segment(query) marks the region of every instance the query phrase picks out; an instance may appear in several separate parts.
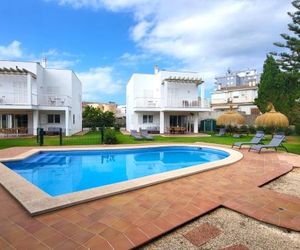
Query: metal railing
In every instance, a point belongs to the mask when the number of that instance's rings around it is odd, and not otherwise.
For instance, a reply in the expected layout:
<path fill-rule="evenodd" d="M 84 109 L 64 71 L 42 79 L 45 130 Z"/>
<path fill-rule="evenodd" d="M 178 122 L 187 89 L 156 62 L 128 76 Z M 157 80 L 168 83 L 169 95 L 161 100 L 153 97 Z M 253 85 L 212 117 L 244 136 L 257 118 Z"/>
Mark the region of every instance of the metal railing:
<path fill-rule="evenodd" d="M 26 91 L 22 92 L 17 92 L 13 93 L 9 92 L 1 92 L 0 95 L 0 105 L 7 104 L 11 104 L 9 105 L 16 104 L 29 104 L 28 99 L 28 97 Z"/>
<path fill-rule="evenodd" d="M 212 105 L 217 104 L 233 104 L 238 103 L 236 104 L 241 103 L 249 103 L 254 102 L 254 98 L 250 97 L 247 97 L 243 96 L 245 97 L 233 98 L 215 98 L 211 99 L 211 103 Z"/>
<path fill-rule="evenodd" d="M 43 94 L 40 94 L 32 93 L 31 97 L 31 101 L 30 101 L 26 92 L 27 91 L 23 92 L 16 92 L 12 93 L 8 92 L 1 92 L 0 95 L 0 105 L 40 105 L 49 106 L 62 107 L 66 107 L 71 106 L 71 97 L 66 95 Z"/>
<path fill-rule="evenodd" d="M 204 99 L 203 106 L 201 100 L 197 99 L 179 99 L 173 98 L 175 99 L 169 99 L 165 101 L 158 98 L 149 98 L 137 97 L 139 98 L 135 98 L 135 107 L 138 108 L 206 108 L 210 107 L 210 100 L 208 99 Z"/>
<path fill-rule="evenodd" d="M 150 98 L 139 97 L 135 98 L 135 107 L 142 108 L 157 108 L 161 107 L 160 103 L 160 99 L 158 98 Z"/>
<path fill-rule="evenodd" d="M 38 95 L 38 105 L 48 106 L 61 107 L 67 107 L 71 106 L 71 97 L 66 95 L 60 95 L 50 94 L 52 95 L 46 94 L 41 94 L 43 95 Z"/>

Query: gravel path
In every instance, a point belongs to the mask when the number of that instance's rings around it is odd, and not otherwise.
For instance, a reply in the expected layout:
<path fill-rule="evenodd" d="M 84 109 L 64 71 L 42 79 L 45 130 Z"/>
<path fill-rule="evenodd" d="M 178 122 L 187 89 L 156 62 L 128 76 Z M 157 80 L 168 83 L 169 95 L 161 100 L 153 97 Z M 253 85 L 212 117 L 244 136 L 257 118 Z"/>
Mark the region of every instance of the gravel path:
<path fill-rule="evenodd" d="M 287 174 L 268 184 L 263 187 L 266 188 L 282 193 L 289 194 L 295 196 L 300 197 L 300 167 L 295 167 L 292 171 Z"/>
<path fill-rule="evenodd" d="M 140 248 L 145 250 L 164 249 L 164 250 L 189 249 L 218 249 L 237 244 L 241 244 L 252 250 L 269 249 L 282 249 L 293 250 L 300 249 L 300 233 L 286 230 L 261 222 L 225 208 L 219 208 L 212 212 L 195 220 L 176 230 Z M 264 186 L 264 188 L 268 188 L 279 192 L 294 195 L 300 197 L 300 168 L 294 168 L 294 170 L 274 181 Z M 186 239 L 183 235 L 203 223 L 208 223 L 221 229 L 222 233 L 218 236 L 200 247 L 196 247 Z"/>

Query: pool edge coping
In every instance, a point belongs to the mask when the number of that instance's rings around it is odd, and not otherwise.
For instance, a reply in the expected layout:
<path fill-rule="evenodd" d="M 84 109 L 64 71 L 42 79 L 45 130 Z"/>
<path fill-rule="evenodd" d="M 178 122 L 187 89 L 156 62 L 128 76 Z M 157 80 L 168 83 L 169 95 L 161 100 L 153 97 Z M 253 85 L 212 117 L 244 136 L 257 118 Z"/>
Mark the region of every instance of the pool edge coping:
<path fill-rule="evenodd" d="M 109 147 L 105 146 L 85 147 L 68 147 L 42 148 L 32 149 L 26 152 L 11 158 L 0 158 L 0 183 L 27 211 L 32 215 L 32 216 L 60 209 L 66 207 L 118 194 L 149 186 L 199 173 L 229 165 L 242 159 L 244 155 L 240 152 L 226 147 L 218 146 L 214 146 L 198 143 L 187 144 L 177 143 L 170 144 L 160 144 L 125 146 L 115 146 Z M 49 195 L 4 165 L 1 161 L 8 161 L 21 160 L 33 155 L 42 151 L 70 151 L 91 150 L 128 149 L 161 147 L 164 146 L 182 146 L 203 147 L 213 149 L 222 150 L 230 154 L 224 159 L 202 164 L 192 166 L 185 168 L 175 170 L 143 177 L 101 187 L 97 187 L 64 195 L 53 197 Z"/>

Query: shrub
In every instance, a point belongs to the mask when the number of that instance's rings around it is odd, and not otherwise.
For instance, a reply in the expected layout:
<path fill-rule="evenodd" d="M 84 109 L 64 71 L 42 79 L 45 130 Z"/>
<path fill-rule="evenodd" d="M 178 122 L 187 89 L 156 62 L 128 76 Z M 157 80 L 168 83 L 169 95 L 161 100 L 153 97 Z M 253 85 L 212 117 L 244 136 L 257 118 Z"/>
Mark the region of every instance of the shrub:
<path fill-rule="evenodd" d="M 288 127 L 286 128 L 279 128 L 275 131 L 278 132 L 282 132 L 286 135 L 288 136 L 293 134 L 294 132 L 294 130 L 292 128 Z"/>
<path fill-rule="evenodd" d="M 275 132 L 275 128 L 271 127 L 264 127 L 265 133 L 271 135 Z"/>
<path fill-rule="evenodd" d="M 249 128 L 248 129 L 250 134 L 255 134 L 256 132 L 256 128 L 253 126 L 249 126 Z"/>
<path fill-rule="evenodd" d="M 300 124 L 296 124 L 298 125 L 295 125 L 295 133 L 298 135 L 300 135 Z"/>
<path fill-rule="evenodd" d="M 258 126 L 256 129 L 256 131 L 264 131 L 265 134 L 272 134 L 276 131 L 274 127 Z"/>
<path fill-rule="evenodd" d="M 240 128 L 241 133 L 248 133 L 249 131 L 248 126 L 246 125 L 242 125 Z"/>
<path fill-rule="evenodd" d="M 114 125 L 114 129 L 116 132 L 120 132 L 120 126 L 121 128 L 120 124 L 116 123 Z"/>
<path fill-rule="evenodd" d="M 113 129 L 109 128 L 107 128 L 104 132 L 104 143 L 107 144 L 116 144 L 118 143 L 116 135 L 116 133 Z"/>

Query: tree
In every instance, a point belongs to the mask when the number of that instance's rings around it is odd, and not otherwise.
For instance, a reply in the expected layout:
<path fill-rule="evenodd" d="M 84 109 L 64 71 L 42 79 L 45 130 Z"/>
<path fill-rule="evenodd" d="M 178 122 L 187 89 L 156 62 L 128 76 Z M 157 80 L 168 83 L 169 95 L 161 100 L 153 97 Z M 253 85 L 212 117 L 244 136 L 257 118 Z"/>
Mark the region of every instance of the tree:
<path fill-rule="evenodd" d="M 101 110 L 100 109 L 89 106 L 86 106 L 83 112 L 83 127 L 87 127 L 91 128 L 95 130 L 97 126 L 98 127 L 110 127 L 114 126 L 115 122 L 115 118 L 114 113 L 108 111 L 104 112 Z"/>
<path fill-rule="evenodd" d="M 280 88 L 282 84 L 277 80 L 279 80 L 279 76 L 281 73 L 280 69 L 273 56 L 269 55 L 267 55 L 267 59 L 265 60 L 263 68 L 263 72 L 260 79 L 260 84 L 258 90 L 258 96 L 255 100 L 255 103 L 258 107 L 260 111 L 264 113 L 269 110 L 267 110 L 267 109 L 269 102 L 272 102 L 275 107 L 279 106 L 276 102 L 280 100 L 279 96 L 281 92 Z"/>
<path fill-rule="evenodd" d="M 288 12 L 288 14 L 292 19 L 292 23 L 288 24 L 288 28 L 291 34 L 281 34 L 281 37 L 286 41 L 282 42 L 277 42 L 273 44 L 276 46 L 284 49 L 284 52 L 278 53 L 274 53 L 274 55 L 279 56 L 277 60 L 283 70 L 290 72 L 295 72 L 299 73 L 300 67 L 300 11 L 300 0 L 292 1 L 292 5 L 297 9 L 294 13 Z"/>
<path fill-rule="evenodd" d="M 286 114 L 289 119 L 291 124 L 300 124 L 300 0 L 295 0 L 291 2 L 293 6 L 296 9 L 294 13 L 288 12 L 288 15 L 292 18 L 292 23 L 288 24 L 289 34 L 281 34 L 281 36 L 284 40 L 284 42 L 277 42 L 273 44 L 278 47 L 283 49 L 283 52 L 279 53 L 271 53 L 276 56 L 277 61 L 282 71 L 280 78 L 280 81 L 284 81 L 282 88 L 278 91 L 280 91 L 280 98 L 285 101 L 283 103 L 284 108 L 277 105 L 274 105 L 278 110 Z"/>

